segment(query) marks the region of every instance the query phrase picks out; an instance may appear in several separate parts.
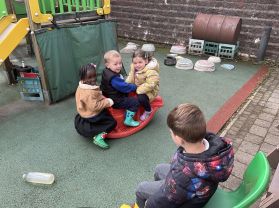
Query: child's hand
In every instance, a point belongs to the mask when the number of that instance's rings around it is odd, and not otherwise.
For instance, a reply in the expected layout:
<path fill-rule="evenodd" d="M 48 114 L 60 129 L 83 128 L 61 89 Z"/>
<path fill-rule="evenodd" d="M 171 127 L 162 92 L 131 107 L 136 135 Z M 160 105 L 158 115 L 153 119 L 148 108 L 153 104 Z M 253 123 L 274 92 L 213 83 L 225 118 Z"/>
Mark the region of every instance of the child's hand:
<path fill-rule="evenodd" d="M 110 105 L 110 107 L 114 104 L 113 100 L 110 98 L 106 98 L 108 101 Z"/>
<path fill-rule="evenodd" d="M 135 88 L 134 92 L 136 92 L 137 91 L 137 87 L 139 87 L 135 84 L 133 84 Z"/>

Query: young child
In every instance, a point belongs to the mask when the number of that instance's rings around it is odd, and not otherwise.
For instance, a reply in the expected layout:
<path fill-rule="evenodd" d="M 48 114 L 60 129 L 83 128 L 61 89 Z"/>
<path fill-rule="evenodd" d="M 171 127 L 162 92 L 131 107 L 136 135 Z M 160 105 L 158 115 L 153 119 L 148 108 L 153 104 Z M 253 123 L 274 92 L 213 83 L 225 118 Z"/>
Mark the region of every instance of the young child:
<path fill-rule="evenodd" d="M 80 70 L 80 82 L 75 94 L 77 111 L 78 113 L 75 118 L 75 127 L 78 133 L 85 137 L 93 138 L 93 142 L 98 146 L 105 149 L 110 147 L 104 140 L 105 133 L 108 133 L 114 129 L 116 125 L 116 121 L 114 119 L 109 113 L 106 108 L 107 108 L 113 105 L 113 100 L 109 98 L 105 98 L 100 90 L 99 86 L 96 85 L 96 69 L 94 64 L 88 64 L 81 67 Z"/>
<path fill-rule="evenodd" d="M 226 139 L 218 136 L 212 133 L 206 133 L 206 122 L 202 112 L 197 106 L 186 103 L 176 106 L 169 114 L 167 120 L 167 124 L 170 129 L 171 136 L 175 144 L 179 147 L 174 155 L 170 164 L 161 164 L 156 166 L 154 177 L 156 181 L 150 182 L 143 182 L 139 184 L 136 191 L 137 205 L 141 208 L 176 208 L 184 206 L 188 208 L 199 208 L 204 206 L 212 196 L 218 187 L 218 183 L 227 180 L 232 171 L 234 158 L 233 148 L 231 143 Z"/>
<path fill-rule="evenodd" d="M 101 89 L 104 95 L 105 96 L 111 98 L 114 102 L 113 108 L 126 109 L 126 116 L 124 122 L 125 125 L 134 127 L 139 125 L 139 122 L 134 120 L 133 118 L 138 109 L 139 105 L 138 99 L 134 97 L 128 97 L 128 93 L 136 91 L 137 87 L 135 84 L 131 84 L 126 82 L 120 72 L 122 68 L 122 59 L 120 53 L 114 50 L 109 50 L 111 51 L 106 52 L 104 56 L 105 65 L 106 67 L 102 74 Z"/>
<path fill-rule="evenodd" d="M 130 71 L 128 76 L 126 82 L 130 83 L 134 83 L 138 86 L 136 91 L 140 105 L 142 105 L 145 111 L 139 118 L 143 121 L 148 118 L 152 111 L 151 107 L 150 102 L 152 102 L 158 94 L 159 90 L 159 65 L 156 59 L 151 57 L 149 53 L 139 49 L 133 53 L 132 58 L 132 62 Z"/>

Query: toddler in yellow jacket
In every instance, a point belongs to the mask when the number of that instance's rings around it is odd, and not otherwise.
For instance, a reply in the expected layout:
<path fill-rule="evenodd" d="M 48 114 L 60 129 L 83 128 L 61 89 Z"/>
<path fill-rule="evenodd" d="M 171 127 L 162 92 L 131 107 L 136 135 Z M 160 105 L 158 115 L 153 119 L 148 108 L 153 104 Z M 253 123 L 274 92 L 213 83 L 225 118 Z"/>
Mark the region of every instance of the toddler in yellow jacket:
<path fill-rule="evenodd" d="M 130 71 L 128 76 L 125 82 L 137 84 L 137 89 L 136 91 L 140 105 L 144 108 L 145 112 L 139 117 L 143 121 L 148 118 L 152 111 L 150 103 L 155 99 L 159 92 L 159 66 L 158 61 L 147 52 L 143 51 L 142 49 L 138 49 L 133 53 L 132 58 L 132 62 Z"/>

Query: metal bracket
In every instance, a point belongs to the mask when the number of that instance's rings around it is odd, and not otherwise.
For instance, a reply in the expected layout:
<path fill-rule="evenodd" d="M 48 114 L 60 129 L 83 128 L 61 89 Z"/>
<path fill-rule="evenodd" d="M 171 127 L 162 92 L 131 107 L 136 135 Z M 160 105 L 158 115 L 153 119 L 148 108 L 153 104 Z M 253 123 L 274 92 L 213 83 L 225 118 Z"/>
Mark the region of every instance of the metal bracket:
<path fill-rule="evenodd" d="M 32 21 L 39 24 L 41 23 L 45 23 L 49 22 L 53 20 L 53 16 L 50 14 L 43 14 L 41 13 L 39 5 L 38 0 L 29 0 L 29 4 L 32 18 Z"/>

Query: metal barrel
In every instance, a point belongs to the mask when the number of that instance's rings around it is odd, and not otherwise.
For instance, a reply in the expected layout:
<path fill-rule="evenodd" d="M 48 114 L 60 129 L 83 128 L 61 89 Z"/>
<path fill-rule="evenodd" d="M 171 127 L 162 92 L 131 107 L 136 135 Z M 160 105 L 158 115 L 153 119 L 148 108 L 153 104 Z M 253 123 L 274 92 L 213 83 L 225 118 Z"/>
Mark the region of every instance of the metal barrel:
<path fill-rule="evenodd" d="M 194 39 L 198 39 L 215 42 L 222 43 L 232 44 L 236 44 L 238 37 L 240 33 L 242 21 L 240 17 L 217 15 L 199 13 L 196 17 L 193 24 L 192 34 L 192 38 Z"/>

